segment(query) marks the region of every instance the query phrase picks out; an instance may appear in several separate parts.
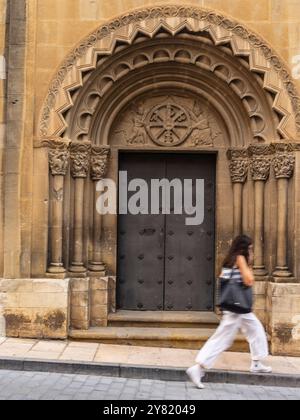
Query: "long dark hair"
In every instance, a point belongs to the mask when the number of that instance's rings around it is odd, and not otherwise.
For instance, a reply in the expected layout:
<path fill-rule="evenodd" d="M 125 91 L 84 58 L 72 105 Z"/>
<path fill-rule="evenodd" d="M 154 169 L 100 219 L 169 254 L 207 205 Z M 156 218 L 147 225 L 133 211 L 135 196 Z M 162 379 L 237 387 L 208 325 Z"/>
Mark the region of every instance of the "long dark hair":
<path fill-rule="evenodd" d="M 223 267 L 228 268 L 233 268 L 236 263 L 237 257 L 240 256 L 244 256 L 249 264 L 249 262 L 250 257 L 249 252 L 249 247 L 254 244 L 253 243 L 252 239 L 249 237 L 245 235 L 241 235 L 234 239 L 234 240 L 228 254 L 225 259 L 223 265 Z"/>

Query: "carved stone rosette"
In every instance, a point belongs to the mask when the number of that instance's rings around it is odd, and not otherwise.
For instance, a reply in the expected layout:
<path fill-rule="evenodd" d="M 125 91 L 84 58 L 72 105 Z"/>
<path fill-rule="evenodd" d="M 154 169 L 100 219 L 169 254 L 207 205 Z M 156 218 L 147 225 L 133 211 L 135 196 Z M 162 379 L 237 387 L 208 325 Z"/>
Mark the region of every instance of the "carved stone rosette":
<path fill-rule="evenodd" d="M 62 141 L 49 142 L 48 146 L 50 147 L 48 154 L 50 172 L 53 177 L 51 188 L 52 193 L 50 203 L 51 207 L 50 216 L 51 247 L 50 245 L 51 262 L 47 272 L 54 274 L 61 274 L 66 272 L 65 268 L 63 266 L 62 250 L 63 230 L 63 210 L 64 188 L 64 177 L 66 176 L 69 166 L 69 160 L 70 156 L 69 147 L 69 143 L 62 140 Z"/>
<path fill-rule="evenodd" d="M 100 273 L 105 274 L 105 266 L 102 261 L 101 248 L 102 224 L 102 216 L 98 213 L 96 205 L 97 201 L 97 195 L 96 184 L 104 178 L 107 172 L 108 166 L 108 160 L 110 152 L 109 147 L 92 147 L 91 158 L 91 178 L 94 182 L 94 195 L 93 218 L 93 259 L 89 263 L 89 270 L 93 273 Z"/>

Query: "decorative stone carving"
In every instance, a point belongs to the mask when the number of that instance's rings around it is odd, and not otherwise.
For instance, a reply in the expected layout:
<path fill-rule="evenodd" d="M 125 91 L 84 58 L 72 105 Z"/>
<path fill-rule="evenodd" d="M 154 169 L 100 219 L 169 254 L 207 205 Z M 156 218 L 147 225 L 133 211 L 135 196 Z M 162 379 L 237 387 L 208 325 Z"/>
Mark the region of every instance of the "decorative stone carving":
<path fill-rule="evenodd" d="M 158 98 L 155 101 L 155 105 L 147 103 L 147 100 L 141 100 L 132 105 L 122 125 L 121 129 L 116 130 L 114 134 L 122 134 L 124 142 L 128 145 L 142 145 L 149 144 L 150 141 L 160 146 L 167 147 L 175 147 L 189 141 L 188 145 L 192 147 L 205 146 L 214 146 L 214 141 L 221 132 L 215 117 L 198 101 L 191 102 L 190 100 L 174 96 L 162 99 Z"/>
<path fill-rule="evenodd" d="M 241 149 L 235 148 L 237 149 L 232 148 L 228 150 L 227 155 L 228 159 L 231 160 L 241 159 L 248 160 L 248 158 L 249 154 L 247 149 Z"/>
<path fill-rule="evenodd" d="M 250 157 L 261 156 L 269 156 L 273 154 L 274 154 L 275 148 L 274 149 L 274 144 L 267 144 L 265 145 L 253 145 L 249 146 L 248 151 L 248 153 Z"/>
<path fill-rule="evenodd" d="M 90 76 L 90 82 L 87 89 L 84 88 L 83 96 L 80 100 L 80 108 L 76 107 L 76 114 L 72 114 L 72 129 L 74 140 L 79 140 L 84 136 L 89 136 L 90 130 L 103 102 L 103 91 L 107 92 L 111 88 L 129 73 L 138 70 L 141 76 L 141 70 L 149 65 L 158 64 L 162 61 L 172 63 L 177 62 L 181 64 L 183 60 L 187 65 L 201 67 L 205 72 L 202 77 L 210 73 L 216 78 L 226 83 L 241 100 L 245 110 L 248 114 L 252 125 L 253 137 L 261 141 L 267 141 L 270 127 L 265 123 L 265 112 L 263 100 L 254 90 L 250 78 L 243 74 L 236 75 L 234 60 L 225 58 L 223 52 L 211 46 L 199 56 L 199 48 L 195 47 L 192 36 L 186 35 L 186 46 L 178 52 L 178 48 L 182 48 L 182 44 L 169 35 L 174 44 L 165 45 L 160 42 L 156 45 L 146 45 L 142 55 L 138 44 L 133 46 L 126 56 L 116 60 L 109 59 L 99 76 L 97 71 L 97 77 Z M 144 144 L 145 138 L 143 131 L 143 124 L 144 114 L 143 103 L 137 103 L 133 110 L 133 131 L 128 138 L 128 144 Z M 195 138 L 195 145 L 206 145 L 211 143 L 209 129 L 205 132 L 204 127 Z M 232 79 L 234 73 L 236 76 Z"/>
<path fill-rule="evenodd" d="M 102 179 L 106 175 L 108 163 L 108 159 L 110 151 L 109 148 L 105 147 L 98 147 L 94 146 L 92 147 L 91 156 L 91 179 L 94 181 L 98 181 Z"/>
<path fill-rule="evenodd" d="M 271 163 L 271 158 L 265 157 L 256 157 L 252 158 L 250 163 L 250 167 L 252 178 L 255 181 L 267 181 L 269 177 L 270 173 Z"/>
<path fill-rule="evenodd" d="M 293 176 L 295 164 L 295 156 L 291 153 L 287 153 L 283 154 L 276 154 L 274 158 L 273 159 L 273 166 L 275 174 L 276 179 L 283 179 L 281 178 L 289 179 Z"/>
<path fill-rule="evenodd" d="M 63 188 L 55 189 L 54 187 L 53 191 L 53 195 L 56 201 L 61 202 L 63 201 L 64 192 Z"/>
<path fill-rule="evenodd" d="M 204 146 L 214 146 L 214 142 L 215 140 L 221 132 L 221 131 L 215 119 L 208 110 L 203 108 L 202 104 L 198 101 L 195 101 L 193 109 L 190 113 L 193 122 L 192 127 L 192 145 L 197 146 L 203 145 Z"/>
<path fill-rule="evenodd" d="M 229 149 L 227 153 L 227 156 L 230 161 L 229 168 L 230 168 L 231 178 L 233 183 L 245 183 L 247 179 L 249 167 L 248 150 L 246 149 Z"/>
<path fill-rule="evenodd" d="M 229 166 L 230 168 L 231 178 L 233 183 L 245 183 L 247 179 L 249 166 L 249 161 L 246 159 L 232 159 Z"/>
<path fill-rule="evenodd" d="M 143 101 L 139 101 L 139 102 L 132 105 L 130 112 L 130 126 L 131 124 L 130 130 L 120 130 L 115 133 L 122 133 L 125 141 L 127 145 L 143 145 L 147 144 L 146 134 L 145 129 L 145 115 L 146 113 Z"/>
<path fill-rule="evenodd" d="M 123 28 L 122 36 L 132 42 L 132 35 L 140 25 L 142 20 L 145 34 L 152 38 L 157 31 L 157 27 L 153 28 L 153 19 L 157 21 L 174 35 L 186 24 L 191 31 L 199 32 L 199 21 L 207 21 L 207 31 L 214 33 L 215 43 L 220 44 L 224 34 L 224 30 L 228 31 L 228 39 L 234 40 L 236 36 L 244 41 L 242 45 L 243 51 L 249 51 L 249 56 L 253 49 L 257 50 L 261 60 L 260 67 L 266 74 L 271 73 L 266 79 L 273 82 L 279 79 L 275 89 L 290 100 L 295 113 L 294 117 L 299 131 L 300 131 L 300 99 L 292 78 L 284 63 L 266 42 L 237 21 L 214 12 L 195 7 L 173 7 L 166 6 L 145 9 L 127 14 L 99 28 L 91 34 L 73 50 L 63 63 L 52 82 L 46 99 L 40 124 L 40 131 L 41 135 L 47 135 L 49 126 L 51 112 L 56 108 L 56 113 L 62 114 L 64 110 L 69 108 L 71 99 L 62 93 L 82 82 L 80 77 L 75 80 L 67 81 L 67 74 L 78 64 L 78 71 L 82 68 L 90 67 L 94 64 L 90 60 L 94 56 L 89 49 L 94 49 L 101 53 L 101 41 L 108 37 L 112 40 L 118 38 L 118 32 Z M 69 102 L 63 106 L 55 102 L 60 91 L 62 92 L 61 98 L 65 98 Z M 113 54 L 116 42 L 109 42 L 113 47 L 109 53 Z M 250 70 L 255 71 L 255 63 L 250 63 Z M 174 17 L 175 26 L 173 29 L 170 18 Z M 239 54 L 237 41 L 234 55 Z M 288 119 L 292 117 L 286 109 L 285 113 Z M 285 87 L 285 91 L 282 90 L 282 82 Z M 62 128 L 56 128 L 56 134 Z M 269 88 L 266 83 L 265 89 Z M 77 71 L 72 72 L 77 75 Z M 278 106 L 274 103 L 274 107 Z M 108 52 L 106 47 L 105 52 Z"/>
<path fill-rule="evenodd" d="M 146 118 L 145 125 L 147 132 L 152 140 L 157 144 L 163 146 L 176 146 L 182 144 L 190 134 L 192 129 L 191 119 L 189 113 L 182 106 L 175 104 L 170 101 L 156 106 L 152 109 L 151 109 Z"/>
<path fill-rule="evenodd" d="M 67 172 L 69 165 L 70 152 L 69 152 L 67 144 L 62 143 L 59 148 L 50 149 L 49 152 L 49 164 L 51 173 L 53 176 L 58 175 L 60 175 L 65 176 Z"/>
<path fill-rule="evenodd" d="M 71 173 L 73 178 L 86 178 L 89 170 L 90 156 L 91 145 L 86 143 L 81 143 L 71 143 Z"/>

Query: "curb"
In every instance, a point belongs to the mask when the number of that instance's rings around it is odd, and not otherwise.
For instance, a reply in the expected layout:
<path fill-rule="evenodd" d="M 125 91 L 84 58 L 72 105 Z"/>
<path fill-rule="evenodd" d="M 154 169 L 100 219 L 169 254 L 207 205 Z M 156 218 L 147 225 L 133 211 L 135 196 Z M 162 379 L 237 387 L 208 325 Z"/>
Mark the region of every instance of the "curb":
<path fill-rule="evenodd" d="M 6 358 L 2 357 L 0 360 L 0 370 L 31 371 L 57 373 L 91 375 L 116 377 L 132 379 L 150 379 L 155 380 L 184 382 L 188 380 L 184 368 L 158 367 L 104 363 L 100 364 L 68 361 L 49 361 L 34 359 Z M 262 386 L 300 388 L 300 375 L 276 374 L 254 374 L 243 372 L 236 372 L 211 370 L 206 373 L 204 382 Z"/>

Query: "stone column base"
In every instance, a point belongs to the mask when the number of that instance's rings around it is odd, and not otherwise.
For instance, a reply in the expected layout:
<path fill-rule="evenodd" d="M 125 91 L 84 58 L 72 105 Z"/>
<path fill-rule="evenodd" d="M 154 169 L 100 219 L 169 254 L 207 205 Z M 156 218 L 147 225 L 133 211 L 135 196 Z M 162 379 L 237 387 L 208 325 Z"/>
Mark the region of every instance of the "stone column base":
<path fill-rule="evenodd" d="M 106 327 L 108 324 L 108 317 L 109 313 L 116 311 L 116 277 L 104 277 L 100 278 L 92 277 L 90 280 L 91 313 L 91 327 Z"/>
<path fill-rule="evenodd" d="M 88 330 L 90 325 L 90 299 L 89 295 L 90 279 L 88 278 L 71 278 L 70 282 L 71 286 L 70 306 L 70 310 L 71 328 L 76 329 L 84 330 Z"/>

